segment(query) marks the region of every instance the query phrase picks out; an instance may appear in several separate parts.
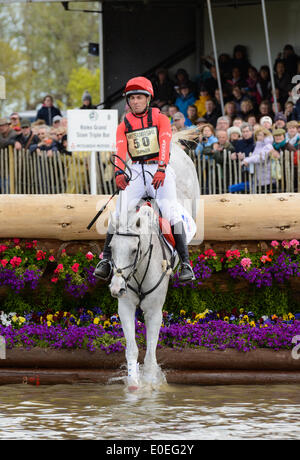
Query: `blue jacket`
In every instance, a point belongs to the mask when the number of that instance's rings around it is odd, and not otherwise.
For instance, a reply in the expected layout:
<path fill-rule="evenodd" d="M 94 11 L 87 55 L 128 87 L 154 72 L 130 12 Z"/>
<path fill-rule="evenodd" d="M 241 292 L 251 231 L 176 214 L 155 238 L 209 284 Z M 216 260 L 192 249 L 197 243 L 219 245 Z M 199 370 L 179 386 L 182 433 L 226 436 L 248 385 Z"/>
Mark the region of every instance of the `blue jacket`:
<path fill-rule="evenodd" d="M 218 139 L 214 136 L 213 135 L 209 137 L 206 142 L 204 142 L 198 143 L 198 144 L 196 148 L 195 153 L 196 156 L 200 155 L 201 157 L 204 147 L 208 147 L 218 142 Z M 206 159 L 208 159 L 209 158 L 206 154 Z"/>
<path fill-rule="evenodd" d="M 293 110 L 292 115 L 292 120 L 300 121 L 300 98 L 299 98 Z"/>
<path fill-rule="evenodd" d="M 178 96 L 175 102 L 175 104 L 178 108 L 181 113 L 183 113 L 186 119 L 188 118 L 187 113 L 188 106 L 194 104 L 196 100 L 196 97 L 191 93 L 186 96 L 188 97 Z"/>

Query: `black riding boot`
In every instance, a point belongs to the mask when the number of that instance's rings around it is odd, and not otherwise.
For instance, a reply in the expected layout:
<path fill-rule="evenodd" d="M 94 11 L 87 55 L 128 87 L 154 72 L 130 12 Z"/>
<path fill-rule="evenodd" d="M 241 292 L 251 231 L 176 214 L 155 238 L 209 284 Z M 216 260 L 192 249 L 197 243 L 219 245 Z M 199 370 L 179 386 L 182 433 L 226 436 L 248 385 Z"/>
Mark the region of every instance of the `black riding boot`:
<path fill-rule="evenodd" d="M 108 231 L 106 237 L 103 250 L 103 259 L 99 262 L 94 271 L 93 275 L 98 278 L 105 280 L 107 280 L 108 279 L 110 275 L 112 270 L 111 257 L 111 249 L 109 245 L 113 236 L 113 234 Z"/>
<path fill-rule="evenodd" d="M 181 270 L 179 276 L 179 282 L 185 282 L 195 280 L 194 272 L 190 264 L 189 258 L 188 247 L 186 241 L 186 236 L 183 224 L 183 222 L 179 222 L 171 227 L 175 241 L 177 251 L 181 261 Z"/>

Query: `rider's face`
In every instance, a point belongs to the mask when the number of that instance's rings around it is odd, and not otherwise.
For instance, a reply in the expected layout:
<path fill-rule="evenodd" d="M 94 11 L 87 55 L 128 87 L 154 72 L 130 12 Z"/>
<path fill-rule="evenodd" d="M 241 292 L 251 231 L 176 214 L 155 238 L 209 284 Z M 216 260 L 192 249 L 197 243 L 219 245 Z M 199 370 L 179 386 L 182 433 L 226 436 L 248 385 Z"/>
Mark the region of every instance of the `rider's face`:
<path fill-rule="evenodd" d="M 129 104 L 131 108 L 132 111 L 137 114 L 142 113 L 144 112 L 147 106 L 147 96 L 143 94 L 134 94 L 129 96 Z"/>

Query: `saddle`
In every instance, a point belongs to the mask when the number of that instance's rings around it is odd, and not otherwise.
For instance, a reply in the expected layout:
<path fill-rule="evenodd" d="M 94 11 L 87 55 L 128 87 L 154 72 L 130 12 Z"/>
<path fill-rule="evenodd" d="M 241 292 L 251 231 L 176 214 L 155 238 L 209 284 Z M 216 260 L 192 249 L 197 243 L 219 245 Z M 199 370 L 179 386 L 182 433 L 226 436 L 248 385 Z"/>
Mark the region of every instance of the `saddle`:
<path fill-rule="evenodd" d="M 137 206 L 137 213 L 141 206 L 148 206 L 152 208 L 157 216 L 158 216 L 160 231 L 162 236 L 170 246 L 174 249 L 175 249 L 175 240 L 172 231 L 170 222 L 161 215 L 161 212 L 155 200 L 151 197 L 144 197 Z"/>

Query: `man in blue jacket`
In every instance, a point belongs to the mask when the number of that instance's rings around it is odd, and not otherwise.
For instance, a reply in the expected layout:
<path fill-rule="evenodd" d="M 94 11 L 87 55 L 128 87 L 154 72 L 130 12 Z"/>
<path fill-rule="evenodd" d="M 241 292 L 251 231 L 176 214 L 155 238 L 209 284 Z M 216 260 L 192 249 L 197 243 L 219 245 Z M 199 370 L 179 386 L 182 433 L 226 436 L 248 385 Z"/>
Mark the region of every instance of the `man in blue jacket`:
<path fill-rule="evenodd" d="M 188 118 L 187 110 L 190 105 L 193 105 L 196 100 L 196 98 L 192 92 L 190 90 L 189 86 L 186 84 L 182 84 L 180 87 L 179 91 L 179 95 L 176 100 L 175 103 L 181 113 L 183 113 L 186 119 Z"/>

